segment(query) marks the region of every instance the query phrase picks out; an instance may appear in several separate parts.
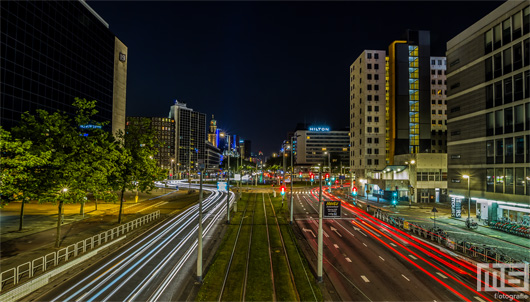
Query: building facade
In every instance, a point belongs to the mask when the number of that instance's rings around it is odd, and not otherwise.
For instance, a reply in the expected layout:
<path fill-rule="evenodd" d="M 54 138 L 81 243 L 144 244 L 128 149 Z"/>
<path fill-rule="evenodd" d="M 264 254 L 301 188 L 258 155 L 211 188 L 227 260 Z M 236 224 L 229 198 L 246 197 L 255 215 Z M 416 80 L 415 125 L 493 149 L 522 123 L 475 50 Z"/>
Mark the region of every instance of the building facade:
<path fill-rule="evenodd" d="M 469 195 L 481 218 L 487 218 L 494 222 L 504 217 L 514 221 L 522 221 L 529 218 L 530 212 L 530 67 L 530 8 L 527 2 L 507 1 L 492 12 L 447 42 L 448 80 L 449 91 L 448 100 L 448 167 L 449 193 L 454 202 L 463 201 Z"/>
<path fill-rule="evenodd" d="M 204 113 L 197 112 L 187 106 L 186 103 L 182 103 L 175 100 L 175 103 L 171 107 L 168 118 L 173 119 L 175 124 L 175 146 L 174 157 L 180 168 L 187 171 L 196 169 L 197 165 L 200 161 L 204 162 L 206 155 L 206 118 Z"/>
<path fill-rule="evenodd" d="M 97 112 L 95 119 L 101 122 L 105 121 L 109 122 L 108 130 L 114 132 L 125 129 L 126 90 L 128 49 L 109 29 L 109 25 L 84 1 L 0 1 L 1 26 L 2 30 L 0 38 L 1 50 L 0 68 L 2 76 L 0 95 L 1 108 L 0 123 L 4 128 L 11 128 L 21 120 L 21 113 L 28 111 L 34 114 L 36 109 L 43 109 L 50 112 L 61 110 L 73 115 L 76 109 L 72 106 L 75 97 L 97 101 Z"/>
<path fill-rule="evenodd" d="M 319 164 L 324 165 L 328 167 L 330 162 L 334 172 L 339 172 L 340 167 L 348 167 L 349 157 L 349 130 L 332 130 L 327 126 L 310 126 L 305 129 L 300 129 L 294 132 L 293 144 L 295 147 L 294 158 L 296 166 L 315 166 Z"/>
<path fill-rule="evenodd" d="M 127 124 L 136 123 L 140 119 L 145 119 L 149 121 L 149 126 L 155 134 L 156 146 L 158 150 L 157 154 L 154 156 L 160 168 L 167 170 L 170 177 L 177 174 L 178 167 L 174 157 L 175 153 L 175 124 L 174 119 L 157 117 L 127 117 Z"/>
<path fill-rule="evenodd" d="M 386 165 L 385 139 L 386 127 L 386 75 L 385 71 L 386 57 L 385 51 L 377 50 L 365 50 L 354 62 L 350 67 L 350 160 L 349 165 L 357 178 L 365 178 L 370 171 L 383 169 Z"/>
<path fill-rule="evenodd" d="M 447 92 L 446 57 L 431 57 L 431 103 L 431 153 L 447 153 Z"/>

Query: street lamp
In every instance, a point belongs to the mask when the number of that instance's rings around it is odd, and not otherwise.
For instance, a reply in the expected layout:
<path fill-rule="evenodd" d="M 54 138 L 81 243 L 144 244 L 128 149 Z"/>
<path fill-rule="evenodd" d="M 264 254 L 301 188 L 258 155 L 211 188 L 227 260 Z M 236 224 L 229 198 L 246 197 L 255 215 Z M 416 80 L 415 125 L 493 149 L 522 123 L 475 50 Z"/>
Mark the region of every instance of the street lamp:
<path fill-rule="evenodd" d="M 330 152 L 326 152 L 328 151 L 324 152 L 324 154 L 327 154 L 328 158 L 328 163 L 330 174 L 331 174 L 332 168 L 331 170 L 330 157 Z M 331 195 L 331 185 L 333 184 L 329 184 L 329 192 Z M 331 177 L 331 175 L 329 176 Z"/>
<path fill-rule="evenodd" d="M 293 211 L 294 213 L 293 204 L 293 183 L 294 179 L 293 176 L 294 172 L 293 155 L 293 142 L 292 138 L 290 143 L 291 155 L 291 177 L 290 175 L 291 181 L 291 191 L 290 210 L 290 221 L 291 225 L 293 221 Z M 299 137 L 301 135 L 296 135 L 295 138 Z"/>
<path fill-rule="evenodd" d="M 462 177 L 465 179 L 467 179 L 468 189 L 468 217 L 467 219 L 469 224 L 470 222 L 470 176 L 468 175 L 463 175 Z"/>

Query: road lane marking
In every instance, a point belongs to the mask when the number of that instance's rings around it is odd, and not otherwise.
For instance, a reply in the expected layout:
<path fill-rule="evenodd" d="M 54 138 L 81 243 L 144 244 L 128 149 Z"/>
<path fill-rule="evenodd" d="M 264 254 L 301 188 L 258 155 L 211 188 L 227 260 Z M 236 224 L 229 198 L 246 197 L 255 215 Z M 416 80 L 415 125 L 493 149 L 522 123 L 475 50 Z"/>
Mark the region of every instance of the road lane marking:
<path fill-rule="evenodd" d="M 409 254 L 409 257 L 415 260 L 416 260 L 418 259 L 414 256 Z"/>
<path fill-rule="evenodd" d="M 486 301 L 477 296 L 474 296 L 474 298 L 481 302 L 486 302 Z"/>
<path fill-rule="evenodd" d="M 366 247 L 368 246 L 364 243 L 362 244 Z"/>
<path fill-rule="evenodd" d="M 306 212 L 306 214 L 309 214 L 309 212 Z"/>
<path fill-rule="evenodd" d="M 397 245 L 391 242 L 390 245 L 391 245 L 395 247 L 397 246 Z"/>
<path fill-rule="evenodd" d="M 383 257 L 379 256 L 379 257 L 382 261 L 386 261 L 385 260 Z"/>
<path fill-rule="evenodd" d="M 325 231 L 323 232 L 326 237 L 329 238 L 329 236 Z"/>
<path fill-rule="evenodd" d="M 402 277 L 406 279 L 408 281 L 409 281 L 411 280 L 406 277 L 406 276 L 402 274 Z"/>
<path fill-rule="evenodd" d="M 436 273 L 436 274 L 445 279 L 449 278 L 445 275 L 439 272 Z"/>
<path fill-rule="evenodd" d="M 367 276 L 361 275 L 361 277 L 364 281 L 368 283 L 369 282 L 371 281 L 366 277 Z"/>
<path fill-rule="evenodd" d="M 334 244 L 334 247 L 338 249 L 340 247 L 336 244 Z"/>
<path fill-rule="evenodd" d="M 351 264 L 352 260 L 350 258 L 346 257 L 346 259 L 345 257 L 346 261 L 350 262 Z"/>

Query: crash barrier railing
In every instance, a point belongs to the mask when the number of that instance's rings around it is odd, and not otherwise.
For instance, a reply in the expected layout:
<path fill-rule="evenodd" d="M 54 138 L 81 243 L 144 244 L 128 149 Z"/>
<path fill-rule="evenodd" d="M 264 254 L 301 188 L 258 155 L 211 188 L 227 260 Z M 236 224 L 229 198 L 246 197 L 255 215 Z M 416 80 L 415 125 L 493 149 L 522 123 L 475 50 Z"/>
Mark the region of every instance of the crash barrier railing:
<path fill-rule="evenodd" d="M 510 257 L 505 253 L 495 248 L 486 245 L 473 243 L 465 240 L 466 239 L 452 238 L 448 237 L 447 232 L 438 227 L 427 228 L 422 225 L 410 222 L 406 222 L 404 218 L 391 215 L 385 213 L 380 210 L 376 210 L 373 216 L 389 224 L 404 230 L 408 231 L 414 235 L 436 242 L 440 245 L 474 258 L 479 261 L 494 263 L 517 263 L 528 262 L 528 259 L 523 259 L 524 261 Z"/>
<path fill-rule="evenodd" d="M 86 239 L 61 249 L 56 252 L 53 252 L 5 271 L 0 274 L 0 291 L 4 290 L 9 285 L 16 285 L 33 277 L 37 274 L 44 272 L 70 260 L 86 252 L 112 240 L 160 217 L 160 211 L 156 211 L 109 230 L 105 231 Z"/>

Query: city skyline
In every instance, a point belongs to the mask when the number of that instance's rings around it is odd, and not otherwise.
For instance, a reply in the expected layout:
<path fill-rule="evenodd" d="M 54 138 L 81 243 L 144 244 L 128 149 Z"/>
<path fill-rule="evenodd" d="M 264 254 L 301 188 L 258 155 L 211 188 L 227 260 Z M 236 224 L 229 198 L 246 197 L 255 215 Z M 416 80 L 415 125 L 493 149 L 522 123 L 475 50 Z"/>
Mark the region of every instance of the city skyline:
<path fill-rule="evenodd" d="M 444 56 L 447 41 L 503 3 L 502 1 L 470 2 L 325 2 L 153 2 L 120 2 L 87 1 L 89 5 L 110 25 L 110 30 L 129 46 L 128 69 L 127 116 L 166 116 L 168 109 L 175 100 L 186 103 L 197 111 L 215 115 L 220 127 L 253 141 L 253 152 L 262 151 L 267 155 L 280 148 L 282 138 L 300 122 L 311 124 L 325 124 L 336 129 L 348 127 L 348 70 L 352 62 L 365 49 L 386 49 L 390 42 L 401 37 L 406 28 L 431 30 L 431 55 Z M 452 22 L 446 22 L 449 15 Z"/>

